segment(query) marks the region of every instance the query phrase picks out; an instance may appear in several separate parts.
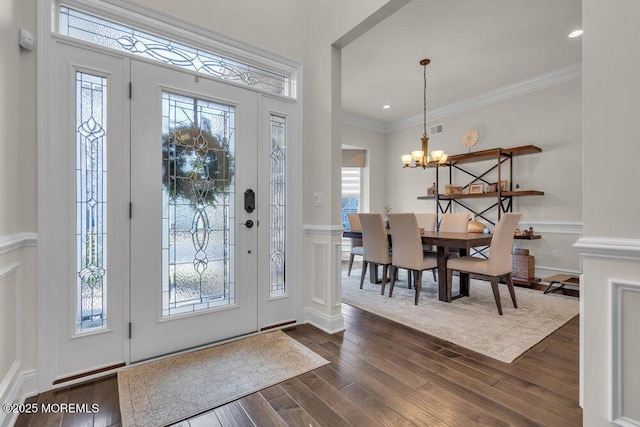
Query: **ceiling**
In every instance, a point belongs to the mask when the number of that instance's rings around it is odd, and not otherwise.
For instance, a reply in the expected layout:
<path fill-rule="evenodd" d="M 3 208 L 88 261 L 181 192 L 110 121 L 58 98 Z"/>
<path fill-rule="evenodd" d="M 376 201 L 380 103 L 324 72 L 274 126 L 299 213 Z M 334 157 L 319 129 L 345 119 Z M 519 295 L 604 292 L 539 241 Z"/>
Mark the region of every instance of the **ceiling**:
<path fill-rule="evenodd" d="M 581 0 L 414 0 L 345 47 L 342 52 L 342 104 L 344 113 L 379 122 L 384 125 L 423 114 L 423 70 L 419 62 L 422 58 L 431 58 L 431 64 L 427 66 L 427 112 L 517 82 L 523 81 L 548 71 L 575 64 L 581 61 L 581 37 L 570 39 L 566 36 L 573 30 L 581 27 Z M 390 110 L 382 110 L 383 104 L 391 104 Z"/>

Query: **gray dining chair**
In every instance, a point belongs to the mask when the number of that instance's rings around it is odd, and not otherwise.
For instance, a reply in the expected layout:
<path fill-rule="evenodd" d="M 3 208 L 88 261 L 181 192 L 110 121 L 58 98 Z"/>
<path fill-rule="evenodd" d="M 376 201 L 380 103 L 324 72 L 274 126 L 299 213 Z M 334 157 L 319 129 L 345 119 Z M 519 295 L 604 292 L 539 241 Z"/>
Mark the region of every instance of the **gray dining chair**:
<path fill-rule="evenodd" d="M 362 240 L 363 239 L 351 238 L 350 256 L 349 260 L 348 269 L 348 276 L 350 276 L 355 256 L 363 256 L 364 252 Z M 360 220 L 358 214 L 348 214 L 347 217 L 349 223 L 350 231 L 361 231 L 361 225 Z"/>
<path fill-rule="evenodd" d="M 363 252 L 363 259 L 361 276 L 360 281 L 360 289 L 362 289 L 367 268 L 369 264 L 373 264 L 372 269 L 379 265 L 383 266 L 381 294 L 384 294 L 387 278 L 388 269 L 392 261 L 389 245 L 388 235 L 385 228 L 381 214 L 373 213 L 359 214 L 362 230 Z"/>
<path fill-rule="evenodd" d="M 451 300 L 453 270 L 485 277 L 490 281 L 499 315 L 503 315 L 498 285 L 499 278 L 504 278 L 511 296 L 514 307 L 517 308 L 516 297 L 512 279 L 512 272 L 511 253 L 515 230 L 521 217 L 521 213 L 505 213 L 500 220 L 494 230 L 490 246 L 488 259 L 469 256 L 457 258 L 452 258 L 447 261 L 447 300 Z"/>
<path fill-rule="evenodd" d="M 418 224 L 415 213 L 399 213 L 393 214 L 389 213 L 388 216 L 390 223 L 393 250 L 392 255 L 391 280 L 389 295 L 391 298 L 395 282 L 395 268 L 404 268 L 411 271 L 414 276 L 414 281 L 415 295 L 414 304 L 418 305 L 422 282 L 422 271 L 437 268 L 437 259 L 434 255 L 424 253 Z"/>

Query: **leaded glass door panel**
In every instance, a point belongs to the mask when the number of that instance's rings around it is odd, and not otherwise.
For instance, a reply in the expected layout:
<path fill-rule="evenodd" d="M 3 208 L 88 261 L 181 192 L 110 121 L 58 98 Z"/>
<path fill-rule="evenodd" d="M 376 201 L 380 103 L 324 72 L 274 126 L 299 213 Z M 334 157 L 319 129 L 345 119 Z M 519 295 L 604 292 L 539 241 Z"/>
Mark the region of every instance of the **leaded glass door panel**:
<path fill-rule="evenodd" d="M 131 360 L 136 361 L 257 331 L 257 228 L 243 225 L 249 220 L 256 222 L 258 213 L 245 211 L 243 193 L 248 189 L 257 190 L 257 94 L 248 90 L 144 62 L 132 61 L 131 127 L 132 131 L 131 186 L 132 211 L 131 228 L 131 319 L 132 323 Z"/>

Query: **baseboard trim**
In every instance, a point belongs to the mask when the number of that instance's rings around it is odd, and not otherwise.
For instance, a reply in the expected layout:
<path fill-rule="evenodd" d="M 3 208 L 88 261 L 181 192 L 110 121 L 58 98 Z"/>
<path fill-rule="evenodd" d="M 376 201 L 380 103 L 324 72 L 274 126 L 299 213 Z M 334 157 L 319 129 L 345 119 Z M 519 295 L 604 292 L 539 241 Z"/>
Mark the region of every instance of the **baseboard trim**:
<path fill-rule="evenodd" d="M 34 396 L 38 394 L 37 377 L 37 372 L 34 370 L 28 370 L 20 373 L 13 386 L 8 393 L 7 398 L 3 403 L 22 404 L 29 397 Z M 14 425 L 19 414 L 17 413 L 5 413 L 4 411 L 0 411 L 0 427 L 9 427 Z"/>
<path fill-rule="evenodd" d="M 304 323 L 307 323 L 329 334 L 337 333 L 345 330 L 344 318 L 342 314 L 334 316 L 330 316 L 308 307 L 304 308 Z"/>

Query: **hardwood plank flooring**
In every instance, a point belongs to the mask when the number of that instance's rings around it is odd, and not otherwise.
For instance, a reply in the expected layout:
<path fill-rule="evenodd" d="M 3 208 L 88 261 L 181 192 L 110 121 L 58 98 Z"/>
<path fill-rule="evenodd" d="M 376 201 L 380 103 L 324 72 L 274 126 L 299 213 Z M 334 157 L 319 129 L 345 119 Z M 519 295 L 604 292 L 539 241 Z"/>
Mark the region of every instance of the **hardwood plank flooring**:
<path fill-rule="evenodd" d="M 347 330 L 331 336 L 307 324 L 287 330 L 287 334 L 330 361 L 327 365 L 176 424 L 185 427 L 218 426 L 395 426 L 509 426 L 581 426 L 582 411 L 578 404 L 578 316 L 525 353 L 511 364 L 507 364 L 356 308 L 345 305 L 343 309 Z M 20 427 L 77 426 L 121 426 L 115 374 L 100 379 L 47 392 L 27 401 L 33 403 L 97 403 L 100 410 L 94 414 L 21 414 L 15 425 Z"/>

